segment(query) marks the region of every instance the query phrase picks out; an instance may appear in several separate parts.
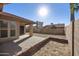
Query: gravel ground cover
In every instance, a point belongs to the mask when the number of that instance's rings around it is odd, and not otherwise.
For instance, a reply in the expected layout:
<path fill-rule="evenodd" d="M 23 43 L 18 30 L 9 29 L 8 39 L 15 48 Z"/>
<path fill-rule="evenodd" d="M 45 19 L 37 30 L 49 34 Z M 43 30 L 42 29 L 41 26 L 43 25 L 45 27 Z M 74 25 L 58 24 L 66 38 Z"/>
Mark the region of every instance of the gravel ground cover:
<path fill-rule="evenodd" d="M 70 56 L 70 51 L 68 45 L 69 44 L 64 44 L 53 41 L 49 41 L 47 44 L 34 54 L 33 56 Z"/>

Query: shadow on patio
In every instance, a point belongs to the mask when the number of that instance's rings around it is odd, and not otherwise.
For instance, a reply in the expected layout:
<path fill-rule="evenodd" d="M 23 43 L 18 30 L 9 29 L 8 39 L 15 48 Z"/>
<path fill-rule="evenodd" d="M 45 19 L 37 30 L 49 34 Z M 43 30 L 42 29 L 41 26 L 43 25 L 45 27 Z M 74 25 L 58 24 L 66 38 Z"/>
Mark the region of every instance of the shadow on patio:
<path fill-rule="evenodd" d="M 22 48 L 17 44 L 14 42 L 10 41 L 6 43 L 0 45 L 0 55 L 6 56 L 7 55 L 12 56 L 10 55 L 14 55 L 18 52 L 22 50 Z"/>
<path fill-rule="evenodd" d="M 23 38 L 17 42 L 13 42 L 17 39 L 10 41 L 0 44 L 0 56 L 8 56 L 15 55 L 20 51 L 22 50 L 22 47 L 18 45 L 29 38 L 31 37 L 29 36 L 24 38 Z"/>
<path fill-rule="evenodd" d="M 19 44 L 28 39 L 29 38 L 31 37 L 29 36 L 27 37 L 26 37 L 15 43 Z"/>

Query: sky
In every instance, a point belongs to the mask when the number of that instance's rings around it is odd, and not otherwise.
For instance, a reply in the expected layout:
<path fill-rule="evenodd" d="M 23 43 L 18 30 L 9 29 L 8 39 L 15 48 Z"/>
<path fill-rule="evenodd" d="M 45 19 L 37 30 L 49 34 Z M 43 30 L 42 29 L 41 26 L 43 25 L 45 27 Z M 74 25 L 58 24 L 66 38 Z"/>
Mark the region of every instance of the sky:
<path fill-rule="evenodd" d="M 44 25 L 48 25 L 52 23 L 57 24 L 65 23 L 63 24 L 68 25 L 70 22 L 70 11 L 69 7 L 70 9 L 69 3 L 48 3 L 50 4 L 46 3 L 48 4 L 44 3 L 10 3 L 12 4 L 8 4 L 4 6 L 4 11 L 9 13 L 14 14 L 18 16 L 23 17 L 27 19 L 29 19 L 35 21 L 40 21 L 44 23 Z M 46 16 L 42 17 L 38 14 L 39 8 L 41 8 L 42 7 L 46 7 L 48 11 L 48 14 Z M 78 19 L 79 17 L 78 18 L 79 12 L 74 14 L 76 14 L 76 19 Z"/>

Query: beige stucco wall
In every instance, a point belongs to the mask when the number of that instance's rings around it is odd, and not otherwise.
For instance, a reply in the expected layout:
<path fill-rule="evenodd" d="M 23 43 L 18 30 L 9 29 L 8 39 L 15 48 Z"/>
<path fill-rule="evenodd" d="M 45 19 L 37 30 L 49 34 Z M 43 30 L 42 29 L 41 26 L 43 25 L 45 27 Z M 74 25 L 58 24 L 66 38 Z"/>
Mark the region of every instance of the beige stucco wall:
<path fill-rule="evenodd" d="M 75 31 L 74 36 L 75 40 L 74 38 L 74 55 L 78 56 L 77 55 L 79 56 L 79 20 L 76 20 L 75 23 L 75 28 L 74 32 Z M 68 39 L 69 45 L 70 50 L 72 51 L 72 31 L 71 27 L 72 28 L 70 23 L 67 27 L 66 25 L 66 38 Z"/>

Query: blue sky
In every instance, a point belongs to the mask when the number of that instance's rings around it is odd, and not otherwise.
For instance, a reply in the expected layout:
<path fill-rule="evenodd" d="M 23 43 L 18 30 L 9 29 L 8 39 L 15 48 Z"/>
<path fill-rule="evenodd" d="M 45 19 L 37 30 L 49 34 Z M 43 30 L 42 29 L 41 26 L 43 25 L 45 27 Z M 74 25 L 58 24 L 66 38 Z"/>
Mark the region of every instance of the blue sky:
<path fill-rule="evenodd" d="M 47 4 L 39 3 L 40 4 L 36 3 L 11 3 L 13 4 L 8 4 L 5 6 L 4 7 L 4 11 L 14 14 L 18 16 L 19 16 L 35 21 L 42 21 L 44 24 L 45 25 L 52 23 L 55 23 L 53 24 L 58 23 L 63 23 L 67 25 L 68 23 L 69 25 L 70 19 L 70 13 L 69 4 L 67 3 L 56 3 L 58 4 L 54 3 Z M 47 16 L 46 17 L 42 17 L 38 15 L 38 11 L 40 7 L 41 7 L 44 6 L 48 8 L 49 12 Z M 76 18 L 79 18 L 78 16 L 79 14 L 78 12 L 76 15 Z"/>

